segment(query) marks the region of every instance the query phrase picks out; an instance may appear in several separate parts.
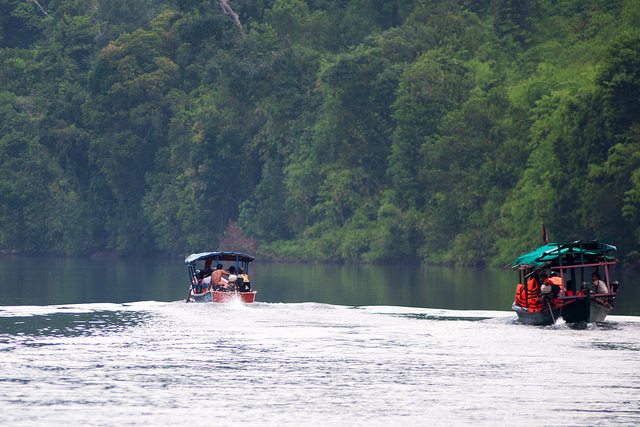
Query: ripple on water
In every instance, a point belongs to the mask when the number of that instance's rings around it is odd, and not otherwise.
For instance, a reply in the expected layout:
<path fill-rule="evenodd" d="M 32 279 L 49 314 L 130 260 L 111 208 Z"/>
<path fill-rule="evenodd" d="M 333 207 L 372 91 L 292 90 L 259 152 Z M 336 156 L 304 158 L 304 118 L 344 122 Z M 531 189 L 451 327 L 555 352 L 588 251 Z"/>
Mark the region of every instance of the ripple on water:
<path fill-rule="evenodd" d="M 574 330 L 562 323 L 542 328 L 519 325 L 511 312 L 471 312 L 399 307 L 348 307 L 319 304 L 256 304 L 249 306 L 186 304 L 177 302 L 103 306 L 85 305 L 62 309 L 51 307 L 26 311 L 6 309 L 0 319 L 0 346 L 4 363 L 0 367 L 0 424 L 5 425 L 138 425 L 235 425 L 239 424 L 296 425 L 480 425 L 537 423 L 541 425 L 598 425 L 616 422 L 631 425 L 640 423 L 638 336 L 640 322 L 612 320 L 613 326 L 589 325 L 583 330 Z M 598 396 L 585 411 L 567 403 L 568 398 L 581 403 L 585 396 Z M 605 360 L 604 368 L 584 364 L 593 360 Z M 572 365 L 572 370 L 559 370 L 562 363 Z M 548 402 L 542 396 L 565 396 Z"/>

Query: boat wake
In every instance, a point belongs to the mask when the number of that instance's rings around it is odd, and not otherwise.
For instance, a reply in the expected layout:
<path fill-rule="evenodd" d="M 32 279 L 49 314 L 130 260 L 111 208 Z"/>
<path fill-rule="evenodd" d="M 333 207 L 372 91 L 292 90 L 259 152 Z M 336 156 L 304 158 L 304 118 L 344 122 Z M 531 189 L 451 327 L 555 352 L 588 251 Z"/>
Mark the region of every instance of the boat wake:
<path fill-rule="evenodd" d="M 493 320 L 502 323 L 510 323 L 517 318 L 512 311 L 478 310 L 455 310 L 435 308 L 406 307 L 402 306 L 349 306 L 310 302 L 298 303 L 276 303 L 256 302 L 252 304 L 246 304 L 237 299 L 231 299 L 222 303 L 214 304 L 186 304 L 181 300 L 171 302 L 149 301 L 140 301 L 124 303 L 92 303 L 37 306 L 31 305 L 5 306 L 0 307 L 0 318 L 43 316 L 58 314 L 82 314 L 100 312 L 161 312 L 169 310 L 200 312 L 223 312 L 228 311 L 267 312 L 280 311 L 284 313 L 297 312 L 323 312 L 341 310 L 353 310 L 373 315 L 380 315 L 411 319 L 445 321 L 486 321 Z M 614 325 L 622 323 L 640 323 L 640 316 L 624 316 L 612 315 L 599 325 Z M 564 325 L 563 321 L 559 319 L 558 324 Z M 575 328 L 580 329 L 579 323 Z"/>
<path fill-rule="evenodd" d="M 627 412 L 617 422 L 631 426 L 640 423 L 637 364 L 640 318 L 610 316 L 603 325 L 587 325 L 586 332 L 573 330 L 563 323 L 542 327 L 519 325 L 514 314 L 506 311 L 469 311 L 391 306 L 348 306 L 314 303 L 257 303 L 189 304 L 182 302 L 141 301 L 122 304 L 84 304 L 37 306 L 10 306 L 0 308 L 0 351 L 4 362 L 0 368 L 0 425 L 155 425 L 182 424 L 208 425 L 213 418 L 229 425 L 260 422 L 267 425 L 299 425 L 303 416 L 308 425 L 344 425 L 458 424 L 497 425 L 507 416 L 516 425 L 535 418 L 545 425 L 597 425 L 611 422 L 604 410 L 615 406 Z M 539 406 L 539 395 L 564 396 L 574 392 L 580 386 L 585 394 L 599 396 L 592 413 L 575 414 L 558 401 L 549 406 Z M 564 372 L 557 369 L 558 360 L 549 354 L 580 361 L 607 360 L 606 364 Z M 510 397 L 520 390 L 525 383 L 531 400 L 514 400 Z M 207 411 L 183 411 L 194 406 L 194 396 L 206 402 Z"/>

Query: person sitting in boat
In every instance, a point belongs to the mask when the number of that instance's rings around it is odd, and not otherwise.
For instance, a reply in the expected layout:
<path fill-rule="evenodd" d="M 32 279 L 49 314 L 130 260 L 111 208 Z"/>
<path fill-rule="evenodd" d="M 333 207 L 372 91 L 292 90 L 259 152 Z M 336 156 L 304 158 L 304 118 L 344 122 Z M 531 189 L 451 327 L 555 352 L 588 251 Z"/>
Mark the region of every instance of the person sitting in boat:
<path fill-rule="evenodd" d="M 541 283 L 540 288 L 540 300 L 542 304 L 541 310 L 542 308 L 543 310 L 546 305 L 550 310 L 552 305 L 557 307 L 561 305 L 561 301 L 558 298 L 559 293 L 561 292 L 562 288 L 561 279 L 558 284 L 559 277 L 554 278 L 550 274 L 543 270 L 539 275 Z"/>
<path fill-rule="evenodd" d="M 541 271 L 539 275 L 540 281 L 541 282 L 540 289 L 541 294 L 546 295 L 551 295 L 552 293 L 552 285 L 550 281 L 549 280 L 549 276 L 547 272 L 545 271 Z"/>
<path fill-rule="evenodd" d="M 249 277 L 244 271 L 242 267 L 238 267 L 238 277 L 240 280 L 239 286 L 241 292 L 249 292 L 251 291 L 251 287 Z"/>
<path fill-rule="evenodd" d="M 580 289 L 576 290 L 572 280 L 571 281 L 570 279 L 566 281 L 565 288 L 565 295 L 567 296 L 584 295 L 584 288 L 582 285 Z"/>
<path fill-rule="evenodd" d="M 226 290 L 228 281 L 224 276 L 228 274 L 224 269 L 222 264 L 217 264 L 216 269 L 211 275 L 211 285 L 214 290 Z"/>
<path fill-rule="evenodd" d="M 237 279 L 236 270 L 235 266 L 229 266 L 228 270 L 224 271 L 221 277 L 221 282 L 222 290 L 229 291 L 235 291 L 237 287 Z"/>
<path fill-rule="evenodd" d="M 597 271 L 592 272 L 592 280 L 590 288 L 590 292 L 593 294 L 604 294 L 608 293 L 608 288 L 604 281 L 601 280 Z"/>
<path fill-rule="evenodd" d="M 202 271 L 200 270 L 195 270 L 195 274 L 192 281 L 193 283 L 193 291 L 196 293 L 201 293 L 204 291 L 205 287 L 202 280 L 203 276 Z"/>
<path fill-rule="evenodd" d="M 563 293 L 563 286 L 562 279 L 558 276 L 556 272 L 552 271 L 543 282 L 550 285 L 552 290 L 552 294 L 554 298 L 556 298 Z"/>
<path fill-rule="evenodd" d="M 204 276 L 201 282 L 203 286 L 207 289 L 209 289 L 211 285 L 211 273 L 207 274 L 205 270 L 204 275 Z"/>
<path fill-rule="evenodd" d="M 228 278 L 228 282 L 227 289 L 229 291 L 235 292 L 233 291 L 238 291 L 238 276 L 235 274 L 229 274 Z"/>

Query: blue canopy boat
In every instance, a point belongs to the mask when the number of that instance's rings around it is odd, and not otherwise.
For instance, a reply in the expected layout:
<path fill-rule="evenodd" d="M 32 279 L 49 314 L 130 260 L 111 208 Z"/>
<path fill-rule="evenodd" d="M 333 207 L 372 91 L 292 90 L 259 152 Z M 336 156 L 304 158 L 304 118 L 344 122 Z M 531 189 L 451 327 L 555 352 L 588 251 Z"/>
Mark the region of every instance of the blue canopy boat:
<path fill-rule="evenodd" d="M 519 277 L 513 308 L 522 323 L 534 325 L 553 324 L 561 316 L 567 323 L 586 322 L 602 322 L 613 308 L 619 285 L 618 281 L 611 281 L 610 268 L 618 262 L 613 254 L 618 250 L 615 246 L 597 241 L 587 241 L 579 240 L 567 243 L 548 243 L 532 251 L 519 256 L 508 266 L 518 272 Z M 555 279 L 545 279 L 545 276 L 555 277 Z"/>
<path fill-rule="evenodd" d="M 249 279 L 249 264 L 254 260 L 253 256 L 238 252 L 213 251 L 192 254 L 185 258 L 185 263 L 188 268 L 190 285 L 188 294 L 185 302 L 211 302 L 216 303 L 230 301 L 236 299 L 246 303 L 253 303 L 257 292 L 252 289 Z M 228 262 L 232 264 L 227 266 L 227 270 L 223 270 L 220 276 L 220 283 L 213 284 L 214 270 L 211 265 L 216 266 L 222 262 Z"/>

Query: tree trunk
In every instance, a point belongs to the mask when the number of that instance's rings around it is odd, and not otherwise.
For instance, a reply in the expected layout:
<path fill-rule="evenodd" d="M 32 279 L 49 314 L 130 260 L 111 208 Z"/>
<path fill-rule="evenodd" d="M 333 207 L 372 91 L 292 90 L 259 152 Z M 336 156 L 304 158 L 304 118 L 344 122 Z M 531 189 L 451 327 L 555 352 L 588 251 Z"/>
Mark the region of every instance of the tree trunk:
<path fill-rule="evenodd" d="M 27 0 L 27 1 L 35 4 L 45 16 L 48 16 L 48 13 L 46 11 L 40 4 L 37 0 Z"/>
<path fill-rule="evenodd" d="M 219 0 L 219 4 L 225 14 L 231 18 L 238 27 L 242 30 L 242 26 L 240 22 L 238 14 L 229 6 L 228 1 L 229 0 Z"/>

